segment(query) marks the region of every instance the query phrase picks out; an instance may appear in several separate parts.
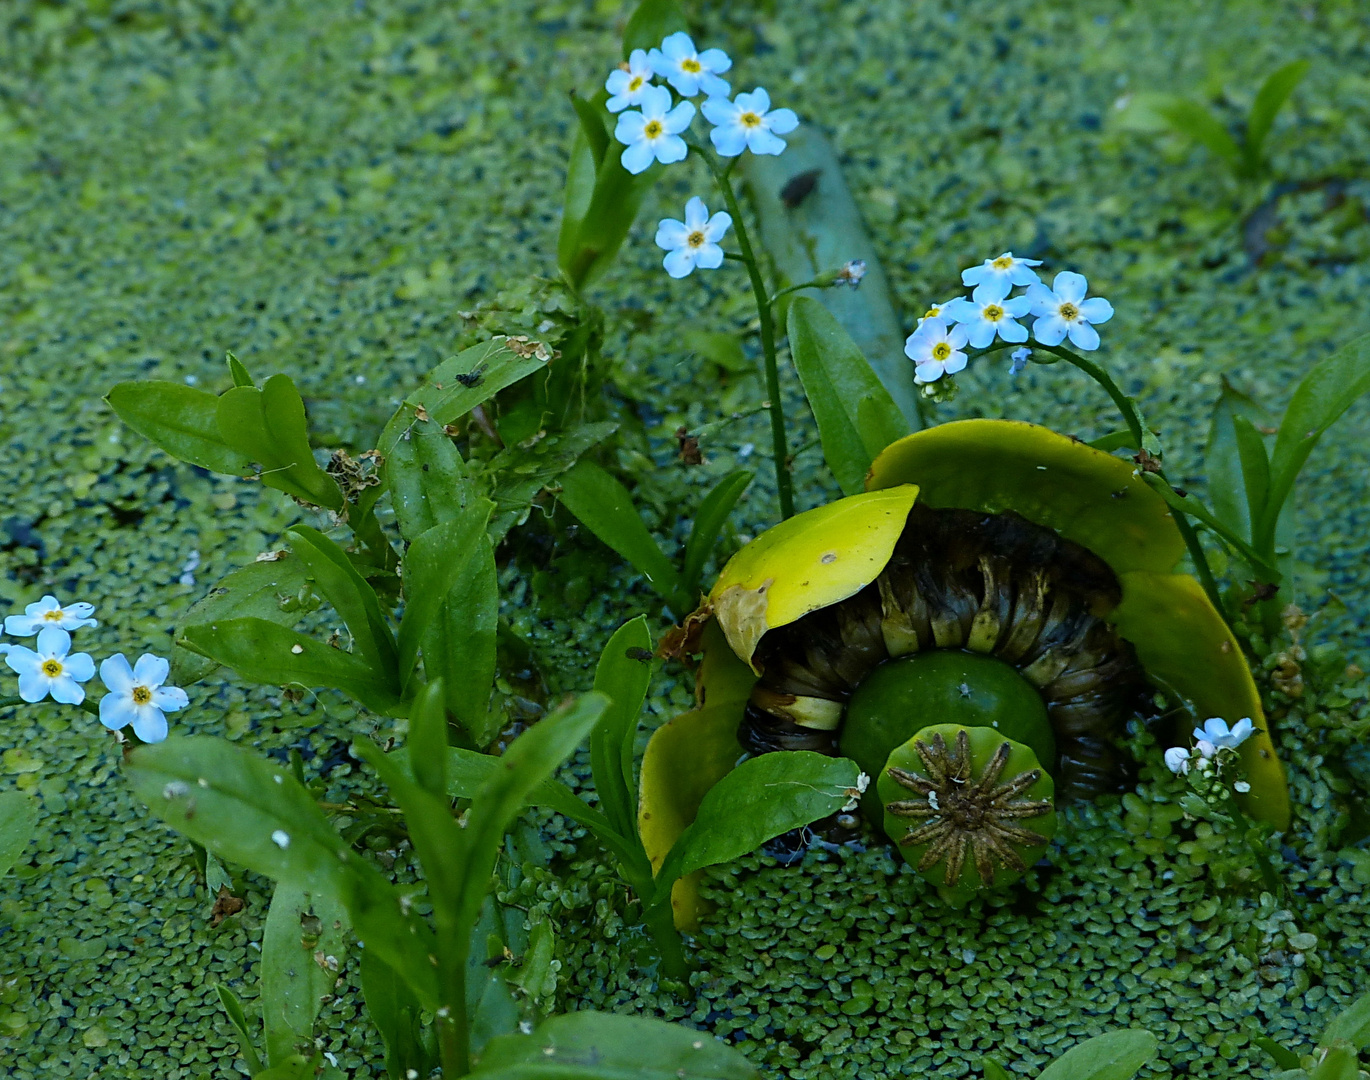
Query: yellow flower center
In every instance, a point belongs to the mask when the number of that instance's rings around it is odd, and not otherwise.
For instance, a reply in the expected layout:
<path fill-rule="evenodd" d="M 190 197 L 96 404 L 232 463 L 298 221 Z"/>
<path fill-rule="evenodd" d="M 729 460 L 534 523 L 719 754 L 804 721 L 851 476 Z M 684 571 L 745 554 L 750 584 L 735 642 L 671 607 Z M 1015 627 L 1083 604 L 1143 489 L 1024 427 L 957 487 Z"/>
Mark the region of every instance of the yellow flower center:
<path fill-rule="evenodd" d="M 141 706 L 149 703 L 152 699 L 152 693 L 146 686 L 136 686 L 131 690 L 131 695 L 134 703 Z"/>
<path fill-rule="evenodd" d="M 929 308 L 925 313 L 924 318 L 934 318 L 940 316 L 940 308 L 935 306 Z"/>
<path fill-rule="evenodd" d="M 634 77 L 629 84 L 629 92 L 635 92 L 644 84 L 644 77 L 639 75 Z"/>
<path fill-rule="evenodd" d="M 741 124 L 746 127 L 752 128 L 760 126 L 762 122 L 761 117 L 757 114 L 753 112 L 743 112 L 739 118 Z"/>
<path fill-rule="evenodd" d="M 702 70 L 702 66 L 696 58 L 688 58 L 681 61 L 680 67 L 683 71 L 691 73 L 697 73 Z"/>
<path fill-rule="evenodd" d="M 706 241 L 705 234 L 701 231 L 694 231 L 689 234 L 687 238 L 688 245 L 692 248 L 698 248 L 704 245 Z"/>
<path fill-rule="evenodd" d="M 57 659 L 51 658 L 44 661 L 41 666 L 42 673 L 51 678 L 55 678 L 61 675 L 63 671 L 63 665 Z"/>
<path fill-rule="evenodd" d="M 995 304 L 989 304 L 983 309 L 982 314 L 985 319 L 989 321 L 996 322 L 1000 320 L 1004 317 L 1005 313 L 1003 308 Z"/>
<path fill-rule="evenodd" d="M 64 612 L 59 608 L 44 612 L 42 617 L 45 621 L 58 622 L 63 618 Z"/>
<path fill-rule="evenodd" d="M 1068 302 L 1064 302 L 1060 305 L 1058 310 L 1060 317 L 1068 321 L 1076 320 L 1079 316 L 1079 309 L 1075 304 Z"/>
<path fill-rule="evenodd" d="M 1010 256 L 1005 255 L 997 258 L 992 261 L 992 267 L 997 270 L 1007 270 L 1011 268 L 1013 260 Z"/>
<path fill-rule="evenodd" d="M 644 136 L 648 139 L 654 139 L 659 137 L 663 134 L 664 128 L 661 122 L 657 120 L 651 120 L 646 123 L 643 130 Z"/>
<path fill-rule="evenodd" d="M 933 359 L 939 361 L 944 361 L 948 359 L 953 351 L 951 347 L 946 341 L 936 343 L 931 351 Z"/>

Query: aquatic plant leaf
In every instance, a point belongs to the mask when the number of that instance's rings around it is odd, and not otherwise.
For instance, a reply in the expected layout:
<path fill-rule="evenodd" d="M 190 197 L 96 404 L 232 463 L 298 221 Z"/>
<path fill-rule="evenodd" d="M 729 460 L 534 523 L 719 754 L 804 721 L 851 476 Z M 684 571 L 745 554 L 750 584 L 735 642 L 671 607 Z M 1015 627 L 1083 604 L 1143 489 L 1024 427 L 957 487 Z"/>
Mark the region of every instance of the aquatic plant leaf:
<path fill-rule="evenodd" d="M 1264 1050 L 1273 1060 L 1278 1067 L 1284 1070 L 1296 1070 L 1300 1068 L 1301 1057 L 1267 1036 L 1258 1036 L 1252 1039 L 1254 1044 Z"/>
<path fill-rule="evenodd" d="M 568 431 L 543 437 L 532 448 L 510 447 L 500 453 L 490 464 L 489 470 L 497 478 L 492 497 L 496 507 L 489 529 L 492 542 L 498 544 L 512 527 L 527 519 L 534 499 L 579 460 L 580 456 L 618 430 L 616 423 L 605 421 L 579 425 Z"/>
<path fill-rule="evenodd" d="M 995 1060 L 988 1058 L 984 1058 L 981 1064 L 984 1076 L 984 1080 L 1010 1080 L 1009 1074 Z"/>
<path fill-rule="evenodd" d="M 402 420 L 392 419 L 391 424 L 399 423 L 399 430 L 417 416 L 416 408 L 422 408 L 429 418 L 441 426 L 454 423 L 476 406 L 491 398 L 500 390 L 546 367 L 551 355 L 546 349 L 540 356 L 534 342 L 518 343 L 519 349 L 511 348 L 508 338 L 501 336 L 471 347 L 441 362 L 424 377 L 422 384 L 405 399 Z"/>
<path fill-rule="evenodd" d="M 1273 541 L 1280 511 L 1308 457 L 1322 436 L 1360 396 L 1370 390 L 1370 333 L 1355 339 L 1315 365 L 1300 382 L 1283 417 L 1271 457 L 1269 493 L 1265 508 L 1253 531 L 1253 542 L 1264 551 Z"/>
<path fill-rule="evenodd" d="M 321 643 L 308 636 L 260 617 L 238 617 L 185 627 L 180 640 L 185 647 L 232 669 L 250 682 L 307 689 L 328 686 L 342 690 L 382 715 L 395 715 L 401 703 L 393 682 L 365 659 Z"/>
<path fill-rule="evenodd" d="M 1307 74 L 1311 63 L 1307 58 L 1293 61 L 1278 68 L 1267 77 L 1257 93 L 1247 121 L 1245 147 L 1249 168 L 1258 168 L 1263 160 L 1263 146 L 1277 116 L 1294 90 Z"/>
<path fill-rule="evenodd" d="M 385 1066 L 391 1080 L 407 1080 L 412 1071 L 420 1076 L 429 1076 L 439 1063 L 432 1029 L 424 1027 L 421 1022 L 422 1006 L 405 980 L 371 950 L 364 948 L 361 952 L 360 975 L 363 995 L 369 1017 L 381 1034 L 385 1047 Z"/>
<path fill-rule="evenodd" d="M 248 564 L 220 579 L 206 596 L 191 606 L 179 622 L 184 627 L 249 616 L 262 618 L 293 630 L 302 614 L 297 598 L 310 579 L 305 562 L 281 551 L 278 558 Z M 171 673 L 168 681 L 173 685 L 185 686 L 203 679 L 219 665 L 216 661 L 185 648 L 178 637 L 173 649 Z"/>
<path fill-rule="evenodd" d="M 1339 1040 L 1343 1040 L 1362 1050 L 1370 1046 L 1370 993 L 1366 993 L 1358 998 L 1329 1023 L 1319 1040 L 1320 1045 L 1330 1045 Z"/>
<path fill-rule="evenodd" d="M 345 909 L 336 897 L 326 891 L 308 890 L 296 883 L 280 882 L 276 885 L 262 933 L 261 993 L 266 1053 L 269 1065 L 280 1065 L 293 1055 L 314 1048 L 314 1024 L 326 996 L 331 995 L 345 957 L 349 931 Z"/>
<path fill-rule="evenodd" d="M 410 706 L 409 715 L 410 724 L 406 749 L 411 773 L 418 785 L 439 798 L 446 796 L 447 782 L 446 768 L 448 754 L 447 723 L 442 680 L 436 679 L 428 683 L 419 690 Z"/>
<path fill-rule="evenodd" d="M 623 55 L 626 60 L 634 49 L 648 50 L 660 46 L 664 38 L 677 31 L 688 31 L 689 27 L 683 10 L 677 0 L 641 0 L 626 23 L 623 38 Z"/>
<path fill-rule="evenodd" d="M 739 470 L 726 475 L 710 490 L 696 511 L 687 542 L 681 574 L 683 590 L 692 596 L 697 594 L 704 564 L 714 548 L 732 510 L 755 475 L 749 470 Z"/>
<path fill-rule="evenodd" d="M 395 415 L 405 422 L 390 421 L 378 442 L 378 451 L 382 454 L 385 483 L 402 537 L 411 542 L 429 529 L 460 516 L 479 494 L 459 451 L 442 425 L 431 420 L 422 420 L 402 409 Z"/>
<path fill-rule="evenodd" d="M 0 793 L 0 876 L 4 875 L 18 860 L 32 839 L 36 830 L 37 818 L 37 800 L 21 792 L 11 791 Z"/>
<path fill-rule="evenodd" d="M 297 525 L 285 533 L 295 554 L 305 565 L 320 592 L 342 618 L 352 638 L 353 654 L 365 659 L 394 686 L 398 686 L 397 655 L 395 641 L 373 588 L 354 567 L 347 554 L 333 541 L 316 530 L 304 525 Z"/>
<path fill-rule="evenodd" d="M 104 398 L 123 422 L 176 459 L 223 475 L 248 476 L 252 474 L 251 457 L 239 451 L 221 435 L 218 423 L 219 396 L 183 384 L 154 380 L 142 380 L 116 384 Z"/>
<path fill-rule="evenodd" d="M 292 380 L 283 373 L 269 377 L 261 388 L 236 386 L 227 391 L 218 399 L 217 422 L 222 438 L 236 451 L 260 466 L 259 480 L 306 503 L 340 511 L 344 504 L 343 494 L 332 477 L 315 462 L 309 442 L 304 404 Z"/>
<path fill-rule="evenodd" d="M 599 657 L 593 687 L 612 701 L 590 738 L 592 771 L 597 794 L 611 824 L 624 837 L 633 837 L 637 796 L 633 756 L 634 744 L 652 675 L 652 640 L 645 616 L 639 616 L 621 626 L 611 637 Z"/>
<path fill-rule="evenodd" d="M 1223 124 L 1212 112 L 1200 103 L 1178 96 L 1172 95 L 1155 101 L 1153 108 L 1177 133 L 1200 144 L 1236 170 L 1241 166 L 1243 159 L 1242 150 Z"/>
<path fill-rule="evenodd" d="M 1232 531 L 1250 539 L 1252 522 L 1259 517 L 1259 511 L 1252 515 L 1244 471 L 1244 456 L 1253 453 L 1250 447 L 1243 451 L 1236 428 L 1238 416 L 1252 424 L 1269 425 L 1269 417 L 1265 409 L 1246 394 L 1236 389 L 1224 377 L 1220 395 L 1212 410 L 1206 454 L 1206 474 L 1208 495 L 1215 516 Z M 1268 461 L 1267 457 L 1265 488 L 1268 493 Z M 1263 441 L 1260 452 L 1266 456 Z"/>
<path fill-rule="evenodd" d="M 824 457 L 845 496 L 861 492 L 872 461 L 885 447 L 910 433 L 910 427 L 864 356 L 836 318 L 813 297 L 799 296 L 791 303 L 788 316 L 788 332 L 792 357 L 819 428 Z"/>
<path fill-rule="evenodd" d="M 1159 1041 L 1150 1032 L 1139 1029 L 1125 1029 L 1093 1037 L 1077 1045 L 1046 1067 L 1036 1080 L 1131 1080 L 1142 1067 L 1156 1055 Z"/>
<path fill-rule="evenodd" d="M 217 994 L 224 1010 L 238 1037 L 239 1051 L 251 1074 L 255 1074 L 262 1069 L 262 1063 L 256 1048 L 256 1039 L 250 1027 L 241 1003 L 235 994 L 226 986 L 221 983 L 216 986 Z"/>
<path fill-rule="evenodd" d="M 298 1054 L 292 1055 L 280 1062 L 254 1075 L 252 1080 L 310 1080 L 315 1076 L 321 1055 L 317 1054 L 308 1058 Z"/>
<path fill-rule="evenodd" d="M 646 528 L 627 489 L 608 472 L 589 461 L 580 461 L 561 476 L 560 502 L 597 537 L 621 556 L 643 575 L 651 587 L 682 617 L 691 608 L 690 600 L 684 593 L 680 576 Z"/>
<path fill-rule="evenodd" d="M 304 787 L 289 773 L 253 751 L 214 737 L 176 737 L 135 748 L 127 758 L 126 774 L 135 793 L 158 818 L 227 861 L 237 863 L 268 877 L 339 897 L 346 906 L 358 936 L 386 962 L 403 973 L 427 1009 L 438 1006 L 436 974 L 428 958 L 433 951 L 432 936 L 424 922 L 401 907 L 398 894 L 372 865 L 354 853 L 329 823 Z"/>
<path fill-rule="evenodd" d="M 1356 1049 L 1350 1043 L 1340 1042 L 1321 1048 L 1321 1056 L 1317 1063 L 1308 1073 L 1309 1080 L 1360 1080 L 1361 1074 Z"/>
<path fill-rule="evenodd" d="M 476 1080 L 731 1080 L 754 1080 L 759 1074 L 741 1053 L 701 1031 L 653 1019 L 607 1014 L 585 1010 L 552 1017 L 530 1035 L 512 1035 L 491 1040 L 476 1060 L 471 1076 Z"/>
<path fill-rule="evenodd" d="M 234 386 L 254 387 L 256 385 L 248 370 L 232 351 L 228 351 L 226 355 L 226 362 L 229 368 L 232 381 Z"/>

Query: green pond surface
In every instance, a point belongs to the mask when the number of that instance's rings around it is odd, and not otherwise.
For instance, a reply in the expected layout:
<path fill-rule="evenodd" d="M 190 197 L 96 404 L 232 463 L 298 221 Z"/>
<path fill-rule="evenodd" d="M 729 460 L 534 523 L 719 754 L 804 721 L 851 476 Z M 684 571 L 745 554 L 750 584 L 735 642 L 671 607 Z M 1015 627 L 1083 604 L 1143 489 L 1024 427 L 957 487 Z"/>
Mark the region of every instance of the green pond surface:
<path fill-rule="evenodd" d="M 306 395 L 318 445 L 365 450 L 416 375 L 475 337 L 465 313 L 535 276 L 552 276 L 573 87 L 590 93 L 615 61 L 627 6 L 617 1 L 7 0 L 0 12 L 0 598 L 6 612 L 47 592 L 96 604 L 101 626 L 77 639 L 92 654 L 168 652 L 178 618 L 223 574 L 273 546 L 302 510 L 274 492 L 179 466 L 121 426 L 101 397 L 114 382 L 145 376 L 225 388 L 230 348 L 258 375 L 287 371 Z M 1010 248 L 1081 273 L 1117 307 L 1099 356 L 1163 433 L 1171 476 L 1201 492 L 1207 412 L 1224 378 L 1278 412 L 1307 367 L 1369 326 L 1370 25 L 1359 2 L 798 0 L 696 7 L 697 40 L 731 52 L 735 89 L 759 85 L 832 136 L 906 319 L 957 293 L 959 269 Z M 542 822 L 559 875 L 530 864 L 505 899 L 558 920 L 561 1008 L 598 1007 L 678 1018 L 738 1042 L 770 1077 L 976 1076 L 985 1051 L 1025 1076 L 1083 1036 L 1130 1024 L 1154 1029 L 1164 1046 L 1145 1076 L 1262 1076 L 1270 1066 L 1250 1040 L 1262 1030 L 1302 1049 L 1336 1009 L 1370 986 L 1370 864 L 1340 857 L 1334 794 L 1321 755 L 1327 733 L 1366 705 L 1364 680 L 1271 699 L 1299 811 L 1282 853 L 1296 895 L 1287 912 L 1242 882 L 1223 843 L 1174 820 L 1175 783 L 1148 766 L 1140 793 L 1067 811 L 1050 858 L 1015 891 L 956 912 L 940 904 L 883 844 L 813 851 L 797 866 L 756 855 L 711 873 L 693 1000 L 657 991 L 613 875 L 559 819 Z M 270 882 L 235 872 L 247 909 L 216 926 L 186 843 L 148 816 L 119 779 L 119 749 L 89 714 L 51 704 L 0 711 L 0 785 L 41 799 L 40 837 L 0 888 L 0 1076 L 224 1078 L 245 1072 L 213 988 L 222 982 L 251 1000 Z M 615 452 L 658 538 L 675 545 L 709 483 L 742 463 L 759 467 L 730 544 L 775 520 L 763 429 L 753 418 L 714 429 L 701 468 L 681 465 L 672 434 L 753 400 L 681 344 L 689 328 L 746 330 L 751 302 L 740 271 L 667 279 L 651 234 L 707 181 L 694 162 L 668 171 L 594 298 L 606 308 L 624 413 L 641 421 Z M 1370 405 L 1362 401 L 1315 453 L 1297 499 L 1298 601 L 1316 616 L 1304 635 L 1365 663 L 1370 606 Z M 656 604 L 640 579 L 590 539 L 565 533 L 504 569 L 506 617 L 531 641 L 553 692 L 587 688 L 599 644 L 619 622 Z M 1115 119 L 1130 94 L 1183 89 L 1239 117 L 1268 70 L 1300 56 L 1314 65 L 1271 137 L 1275 172 L 1293 180 L 1333 181 L 1283 198 L 1260 266 L 1251 264 L 1240 219 L 1245 193 L 1201 149 L 1121 129 Z M 281 755 L 294 746 L 339 795 L 371 784 L 344 751 L 352 736 L 393 730 L 331 692 L 298 702 L 223 672 L 194 687 L 174 731 L 219 734 Z M 1002 356 L 972 367 L 936 419 L 1010 415 L 1091 438 L 1117 427 L 1106 398 L 1074 371 L 1034 366 L 1014 381 Z M 381 1044 L 362 1011 L 353 957 L 319 1023 L 320 1044 L 350 1076 L 381 1076 Z M 834 496 L 790 370 L 783 373 L 798 428 L 797 495 L 802 508 Z M 689 706 L 689 677 L 669 667 L 653 689 L 650 725 Z"/>

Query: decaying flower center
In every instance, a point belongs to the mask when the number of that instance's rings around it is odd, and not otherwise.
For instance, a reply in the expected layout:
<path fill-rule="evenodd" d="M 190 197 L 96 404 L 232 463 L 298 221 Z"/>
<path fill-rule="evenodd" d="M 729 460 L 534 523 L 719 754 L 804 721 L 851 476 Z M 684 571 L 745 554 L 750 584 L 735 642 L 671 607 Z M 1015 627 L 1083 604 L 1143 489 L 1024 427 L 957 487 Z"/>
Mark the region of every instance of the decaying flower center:
<path fill-rule="evenodd" d="M 49 658 L 42 663 L 41 668 L 43 674 L 51 678 L 55 678 L 61 675 L 63 671 L 63 667 L 59 660 Z"/>
<path fill-rule="evenodd" d="M 1069 797 L 1120 790 L 1129 781 L 1130 759 L 1115 743 L 1133 716 L 1153 717 L 1152 692 L 1131 648 L 1104 619 L 1122 597 L 1113 571 L 1094 553 L 1012 513 L 992 514 L 915 506 L 883 572 L 857 594 L 764 634 L 753 657 L 762 675 L 753 690 L 738 734 L 750 752 L 804 749 L 836 754 L 848 700 L 863 680 L 885 661 L 935 649 L 958 650 L 993 657 L 1012 667 L 1041 697 L 1056 740 L 1057 760 L 1041 762 L 1052 773 L 1058 794 Z M 943 716 L 927 716 L 914 728 L 942 722 Z"/>
<path fill-rule="evenodd" d="M 645 138 L 654 139 L 662 135 L 664 129 L 661 122 L 657 120 L 650 120 L 645 125 L 643 130 Z"/>
<path fill-rule="evenodd" d="M 152 698 L 152 692 L 145 686 L 140 685 L 133 688 L 131 692 L 131 696 L 134 703 L 138 705 L 145 705 L 151 702 Z"/>
<path fill-rule="evenodd" d="M 919 871 L 928 871 L 945 859 L 945 885 L 957 885 L 969 853 L 983 884 L 991 884 L 997 867 L 1002 866 L 1022 874 L 1028 867 L 1015 846 L 1029 848 L 1041 845 L 1045 838 L 1016 822 L 1040 816 L 1054 809 L 1051 800 L 1029 800 L 1018 797 L 1041 779 L 1041 769 L 1028 770 L 999 783 L 1011 750 L 1008 742 L 1002 742 L 979 778 L 972 775 L 969 739 L 964 728 L 958 732 L 955 749 L 949 751 L 940 731 L 927 743 L 917 739 L 913 745 L 927 772 L 927 777 L 892 767 L 887 772 L 903 787 L 918 794 L 921 798 L 887 803 L 886 812 L 898 817 L 925 820 L 897 841 L 902 846 L 930 845 L 918 861 Z"/>
<path fill-rule="evenodd" d="M 1058 310 L 1060 317 L 1068 321 L 1076 320 L 1080 314 L 1078 307 L 1074 304 L 1069 302 L 1064 302 L 1060 305 Z"/>

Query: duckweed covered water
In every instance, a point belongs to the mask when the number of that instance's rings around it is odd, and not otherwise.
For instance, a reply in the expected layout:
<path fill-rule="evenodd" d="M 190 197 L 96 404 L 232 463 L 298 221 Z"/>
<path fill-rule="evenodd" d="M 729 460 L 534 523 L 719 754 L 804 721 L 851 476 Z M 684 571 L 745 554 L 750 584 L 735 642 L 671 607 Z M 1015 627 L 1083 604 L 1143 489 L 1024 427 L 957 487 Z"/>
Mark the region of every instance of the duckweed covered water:
<path fill-rule="evenodd" d="M 99 397 L 115 381 L 145 376 L 227 385 L 221 354 L 232 348 L 257 375 L 286 370 L 307 394 L 317 443 L 365 450 L 409 382 L 476 332 L 463 314 L 531 276 L 552 274 L 571 86 L 589 91 L 616 56 L 625 6 L 615 2 L 351 3 L 13 0 L 0 15 L 0 440 L 0 600 L 10 609 L 47 591 L 97 603 L 102 626 L 81 641 L 92 652 L 167 650 L 176 620 L 219 576 L 274 544 L 300 511 L 271 492 L 176 465 L 121 427 Z M 1308 364 L 1366 328 L 1370 30 L 1356 4 L 921 3 L 808 1 L 703 7 L 700 36 L 744 58 L 745 77 L 833 134 L 907 320 L 956 292 L 959 268 L 1008 248 L 1081 272 L 1118 307 L 1100 355 L 1162 429 L 1178 477 L 1198 488 L 1207 409 L 1223 377 L 1277 409 Z M 1127 1022 L 1156 1027 L 1174 1073 L 1223 1077 L 1265 1067 L 1249 1044 L 1255 1022 L 1300 1044 L 1366 980 L 1366 872 L 1337 857 L 1319 730 L 1296 715 L 1281 722 L 1305 818 L 1288 842 L 1286 873 L 1302 886 L 1292 924 L 1249 890 L 1221 891 L 1150 803 L 1104 804 L 1076 813 L 1065 842 L 1020 894 L 956 916 L 937 906 L 883 850 L 816 852 L 789 869 L 754 856 L 710 878 L 718 913 L 703 931 L 697 1003 L 677 1004 L 636 972 L 621 887 L 549 821 L 566 886 L 530 866 L 525 898 L 562 910 L 564 1004 L 661 1011 L 742 1042 L 773 1077 L 968 1075 L 984 1049 L 1028 1072 L 1073 1038 Z M 235 872 L 247 911 L 210 928 L 211 902 L 183 843 L 146 817 L 118 780 L 118 751 L 88 715 L 50 705 L 5 711 L 0 783 L 41 797 L 41 837 L 0 889 L 0 1070 L 21 1079 L 59 1075 L 231 1077 L 242 1069 L 212 987 L 221 980 L 251 999 L 269 884 Z M 680 538 L 704 487 L 766 445 L 760 425 L 739 420 L 704 438 L 705 467 L 681 466 L 671 433 L 718 420 L 719 373 L 680 344 L 701 314 L 743 330 L 750 301 L 739 275 L 666 279 L 650 234 L 703 180 L 686 169 L 667 175 L 596 297 L 608 310 L 626 434 L 619 455 L 659 536 Z M 1316 64 L 1272 138 L 1276 170 L 1295 178 L 1338 178 L 1341 202 L 1322 189 L 1286 199 L 1263 266 L 1250 265 L 1236 214 L 1242 196 L 1202 152 L 1116 128 L 1115 104 L 1133 92 L 1185 88 L 1244 107 L 1267 70 L 1298 55 Z M 1361 404 L 1316 454 L 1297 508 L 1302 604 L 1326 612 L 1307 634 L 1365 656 L 1370 409 Z M 555 691 L 588 686 L 595 643 L 652 597 L 589 539 L 559 534 L 541 563 L 507 570 L 505 615 L 534 642 Z M 340 793 L 366 782 L 344 753 L 348 739 L 379 724 L 333 694 L 297 703 L 230 677 L 196 686 L 175 726 L 300 752 Z M 1004 360 L 972 371 L 938 417 L 1015 415 L 1090 437 L 1115 427 L 1102 396 L 1062 369 L 1034 367 L 1013 382 Z M 321 1021 L 323 1044 L 352 1076 L 380 1075 L 351 966 Z M 834 493 L 812 445 L 797 457 L 801 506 Z M 743 534 L 772 520 L 772 490 L 762 474 L 738 515 Z M 688 681 L 670 672 L 652 700 L 653 724 L 687 704 Z"/>

